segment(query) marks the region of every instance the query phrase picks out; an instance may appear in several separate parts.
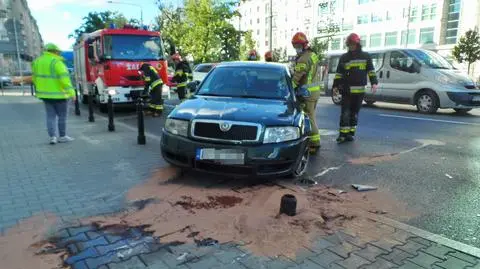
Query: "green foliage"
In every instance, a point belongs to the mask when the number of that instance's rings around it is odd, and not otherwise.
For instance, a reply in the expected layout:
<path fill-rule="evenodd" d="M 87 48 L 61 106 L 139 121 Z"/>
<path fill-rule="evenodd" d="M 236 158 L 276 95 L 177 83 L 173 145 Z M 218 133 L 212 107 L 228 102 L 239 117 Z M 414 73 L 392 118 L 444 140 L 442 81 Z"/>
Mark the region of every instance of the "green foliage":
<path fill-rule="evenodd" d="M 242 33 L 243 39 L 240 46 L 240 53 L 239 58 L 242 60 L 247 60 L 249 51 L 256 48 L 256 42 L 253 38 L 253 34 L 251 30 L 247 31 Z"/>
<path fill-rule="evenodd" d="M 470 70 L 471 64 L 479 60 L 480 60 L 480 36 L 477 30 L 469 30 L 460 39 L 456 46 L 453 48 L 452 55 L 459 63 L 466 62 L 468 63 L 468 72 L 470 75 Z"/>
<path fill-rule="evenodd" d="M 287 62 L 288 60 L 287 54 L 287 50 L 284 48 L 276 48 L 278 49 L 274 49 L 272 53 L 273 55 L 273 60 L 276 62 Z"/>
<path fill-rule="evenodd" d="M 196 62 L 211 62 L 235 60 L 239 58 L 240 50 L 239 40 L 241 35 L 229 21 L 239 14 L 231 7 L 237 3 L 214 0 L 185 0 L 183 8 L 166 7 L 161 1 L 157 1 L 160 11 L 157 21 L 158 28 L 162 33 L 165 43 L 171 47 L 175 46 L 178 51 L 183 54 L 191 54 Z"/>
<path fill-rule="evenodd" d="M 89 33 L 93 32 L 97 30 L 103 29 L 109 26 L 109 24 L 114 23 L 118 27 L 122 27 L 126 24 L 139 25 L 140 23 L 136 19 L 127 20 L 123 14 L 116 12 L 104 11 L 106 12 L 91 12 L 86 15 L 88 16 L 83 17 L 83 23 L 69 35 L 69 38 L 75 38 L 77 43 L 81 38 L 84 33 Z"/>

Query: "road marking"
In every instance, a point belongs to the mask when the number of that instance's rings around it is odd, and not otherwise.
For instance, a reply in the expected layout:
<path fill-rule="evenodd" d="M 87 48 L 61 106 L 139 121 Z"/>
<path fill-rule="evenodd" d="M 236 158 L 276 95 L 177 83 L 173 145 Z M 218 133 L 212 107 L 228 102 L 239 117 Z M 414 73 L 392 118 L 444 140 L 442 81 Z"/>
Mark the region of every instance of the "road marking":
<path fill-rule="evenodd" d="M 474 123 L 458 121 L 444 120 L 428 118 L 412 117 L 408 116 L 404 116 L 388 114 L 378 114 L 379 116 L 386 117 L 398 118 L 409 119 L 426 121 L 439 122 L 455 124 L 468 125 L 480 126 L 480 123 Z"/>
<path fill-rule="evenodd" d="M 340 169 L 343 165 L 339 165 L 341 166 L 333 167 L 332 167 L 325 169 L 322 171 L 316 174 L 313 178 L 317 178 L 326 174 L 331 171 Z"/>

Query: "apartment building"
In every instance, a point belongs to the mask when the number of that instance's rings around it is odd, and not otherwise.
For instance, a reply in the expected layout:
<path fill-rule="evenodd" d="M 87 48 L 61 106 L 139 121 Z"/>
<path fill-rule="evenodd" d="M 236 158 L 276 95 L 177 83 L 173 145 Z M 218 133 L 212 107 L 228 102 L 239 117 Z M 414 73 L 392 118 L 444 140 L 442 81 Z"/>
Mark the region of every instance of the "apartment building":
<path fill-rule="evenodd" d="M 273 48 L 287 48 L 290 55 L 294 54 L 290 41 L 292 35 L 297 31 L 303 31 L 310 37 L 329 38 L 329 53 L 341 52 L 345 50 L 345 39 L 348 34 L 355 32 L 361 36 L 363 45 L 366 49 L 380 49 L 392 47 L 424 48 L 434 50 L 446 57 L 451 57 L 451 50 L 465 31 L 480 26 L 480 0 L 277 0 L 272 2 L 272 41 Z M 270 0 L 247 0 L 240 3 L 239 11 L 242 16 L 239 26 L 243 30 L 253 30 L 254 38 L 257 42 L 257 49 L 261 52 L 268 50 L 269 38 Z M 338 26 L 339 31 L 331 38 L 327 29 L 333 25 Z"/>
<path fill-rule="evenodd" d="M 42 49 L 43 43 L 38 27 L 35 20 L 31 14 L 26 0 L 0 0 L 0 75 L 17 75 L 19 72 L 18 55 L 20 55 L 20 63 L 22 71 L 26 72 L 30 71 L 31 61 L 36 57 L 40 55 Z"/>

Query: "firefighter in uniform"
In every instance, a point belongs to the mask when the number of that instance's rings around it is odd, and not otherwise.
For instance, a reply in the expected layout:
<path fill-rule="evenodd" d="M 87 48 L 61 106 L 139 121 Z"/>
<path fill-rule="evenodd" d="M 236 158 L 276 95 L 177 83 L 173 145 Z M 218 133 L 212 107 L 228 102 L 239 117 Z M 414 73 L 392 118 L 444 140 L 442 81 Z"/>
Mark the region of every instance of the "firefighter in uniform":
<path fill-rule="evenodd" d="M 247 60 L 250 61 L 256 61 L 258 60 L 257 55 L 257 51 L 253 49 L 251 50 L 250 50 L 247 56 Z"/>
<path fill-rule="evenodd" d="M 339 135 L 337 139 L 338 144 L 348 141 L 353 141 L 357 127 L 358 116 L 363 100 L 367 83 L 367 75 L 370 80 L 372 93 L 376 92 L 378 82 L 373 64 L 370 55 L 362 50 L 360 38 L 357 34 L 353 33 L 347 37 L 346 44 L 349 51 L 341 56 L 338 64 L 333 86 L 333 88 L 338 88 L 342 97 L 340 125 Z"/>
<path fill-rule="evenodd" d="M 315 112 L 320 93 L 321 88 L 318 74 L 319 70 L 318 64 L 319 60 L 318 56 L 312 51 L 308 44 L 308 40 L 305 34 L 301 32 L 297 32 L 292 39 L 292 44 L 297 53 L 294 69 L 292 82 L 295 90 L 298 91 L 301 87 L 305 87 L 309 91 L 309 96 L 299 98 L 304 111 L 310 117 L 311 127 L 310 142 L 309 146 L 312 153 L 316 153 L 320 146 L 320 136 L 316 121 Z"/>
<path fill-rule="evenodd" d="M 144 94 L 149 94 L 150 98 L 148 102 L 148 108 L 149 108 L 148 112 L 152 114 L 154 117 L 159 115 L 163 110 L 163 105 L 162 92 L 163 82 L 157 71 L 154 67 L 147 63 L 143 63 L 139 70 L 142 73 L 144 82 L 145 82 Z"/>
<path fill-rule="evenodd" d="M 177 53 L 172 56 L 172 60 L 173 60 L 176 66 L 175 67 L 175 73 L 172 82 L 177 83 L 177 91 L 180 101 L 184 101 L 185 99 L 189 97 L 189 92 L 187 86 L 188 81 L 192 79 L 193 77 L 192 72 L 188 63 L 188 62 L 182 60 L 181 55 Z"/>
<path fill-rule="evenodd" d="M 271 51 L 267 51 L 264 56 L 265 57 L 265 61 L 268 62 L 273 62 L 273 53 Z"/>

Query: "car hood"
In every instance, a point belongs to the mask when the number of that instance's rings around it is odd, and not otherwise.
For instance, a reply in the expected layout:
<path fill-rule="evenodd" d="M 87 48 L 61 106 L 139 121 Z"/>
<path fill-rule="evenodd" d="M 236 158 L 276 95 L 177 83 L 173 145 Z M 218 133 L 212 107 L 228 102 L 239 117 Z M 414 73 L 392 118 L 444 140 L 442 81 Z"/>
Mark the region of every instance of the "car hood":
<path fill-rule="evenodd" d="M 193 99 L 189 99 L 178 106 L 169 116 L 173 118 L 189 120 L 198 119 L 237 121 L 260 123 L 266 126 L 285 126 L 293 124 L 298 111 L 291 102 L 279 100 L 241 98 L 219 97 L 200 97 L 198 96 Z"/>
<path fill-rule="evenodd" d="M 452 70 L 438 70 L 440 73 L 459 83 L 463 85 L 470 85 L 475 84 L 473 80 L 466 74 L 460 70 L 450 69 Z"/>

